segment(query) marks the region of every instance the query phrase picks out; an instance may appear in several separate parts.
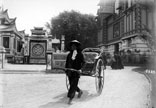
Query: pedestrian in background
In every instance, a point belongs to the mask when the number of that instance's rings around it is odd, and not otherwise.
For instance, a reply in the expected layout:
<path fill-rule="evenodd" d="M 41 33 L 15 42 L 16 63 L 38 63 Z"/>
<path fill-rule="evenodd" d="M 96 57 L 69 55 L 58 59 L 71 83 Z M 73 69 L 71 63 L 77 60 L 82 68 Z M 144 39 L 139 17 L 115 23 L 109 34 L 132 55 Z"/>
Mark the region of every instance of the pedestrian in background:
<path fill-rule="evenodd" d="M 70 52 L 67 56 L 66 63 L 65 67 L 68 68 L 70 68 L 75 69 L 80 71 L 78 72 L 81 72 L 81 69 L 84 63 L 85 63 L 84 60 L 83 54 L 81 52 L 80 46 L 81 46 L 80 42 L 76 40 L 74 40 L 70 42 Z M 80 98 L 83 92 L 82 91 L 78 86 L 79 79 L 80 77 L 80 73 L 74 71 L 71 71 L 67 70 L 66 73 L 68 77 L 70 86 L 67 96 L 69 99 L 68 104 L 71 104 L 72 100 L 74 97 L 76 92 L 78 92 L 78 98 Z"/>
<path fill-rule="evenodd" d="M 114 69 L 123 69 L 124 68 L 121 57 L 118 52 L 114 52 L 113 60 L 111 61 L 113 61 L 111 65 L 111 68 Z"/>
<path fill-rule="evenodd" d="M 106 69 L 107 61 L 106 53 L 104 51 L 102 54 L 102 58 L 104 65 L 105 70 Z"/>

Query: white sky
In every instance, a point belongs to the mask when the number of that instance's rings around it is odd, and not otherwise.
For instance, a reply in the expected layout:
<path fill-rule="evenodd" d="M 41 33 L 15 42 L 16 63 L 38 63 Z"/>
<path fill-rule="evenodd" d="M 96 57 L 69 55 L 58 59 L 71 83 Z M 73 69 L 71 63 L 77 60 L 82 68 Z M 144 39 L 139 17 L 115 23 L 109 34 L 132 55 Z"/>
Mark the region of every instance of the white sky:
<path fill-rule="evenodd" d="M 10 18 L 17 18 L 16 21 L 16 26 L 18 30 L 25 30 L 25 32 L 30 34 L 30 29 L 32 29 L 35 27 L 44 27 L 46 22 L 50 22 L 50 19 L 55 16 L 56 16 L 61 12 L 65 11 L 75 10 L 82 13 L 97 15 L 97 10 L 99 7 L 97 6 L 100 0 L 0 0 L 3 4 L 3 8 L 6 9 L 8 9 L 8 13 Z"/>

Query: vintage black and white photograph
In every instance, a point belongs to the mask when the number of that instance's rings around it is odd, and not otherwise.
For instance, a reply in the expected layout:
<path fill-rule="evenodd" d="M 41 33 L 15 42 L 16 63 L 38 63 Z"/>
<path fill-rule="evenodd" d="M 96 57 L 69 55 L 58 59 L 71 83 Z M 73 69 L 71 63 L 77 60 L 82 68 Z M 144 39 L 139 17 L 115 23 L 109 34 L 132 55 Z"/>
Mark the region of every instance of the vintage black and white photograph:
<path fill-rule="evenodd" d="M 156 0 L 0 0 L 0 108 L 156 108 Z"/>

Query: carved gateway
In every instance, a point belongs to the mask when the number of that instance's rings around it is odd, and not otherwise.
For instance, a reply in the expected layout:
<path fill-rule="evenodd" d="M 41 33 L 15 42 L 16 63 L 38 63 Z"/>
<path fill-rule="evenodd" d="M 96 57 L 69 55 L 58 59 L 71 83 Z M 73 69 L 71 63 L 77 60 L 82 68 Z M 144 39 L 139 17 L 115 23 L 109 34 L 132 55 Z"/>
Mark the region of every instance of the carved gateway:
<path fill-rule="evenodd" d="M 30 63 L 41 63 L 45 64 L 46 62 L 46 55 L 47 45 L 47 41 L 45 40 L 30 40 Z"/>

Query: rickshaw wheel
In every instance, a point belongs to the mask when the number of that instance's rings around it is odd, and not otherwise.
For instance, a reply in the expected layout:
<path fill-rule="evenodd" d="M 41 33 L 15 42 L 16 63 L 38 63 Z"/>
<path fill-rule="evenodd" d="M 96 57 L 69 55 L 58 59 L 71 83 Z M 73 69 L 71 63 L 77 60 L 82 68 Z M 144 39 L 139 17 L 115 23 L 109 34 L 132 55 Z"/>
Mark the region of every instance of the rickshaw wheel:
<path fill-rule="evenodd" d="M 103 60 L 102 59 L 98 59 L 96 63 L 95 72 L 95 80 L 96 90 L 99 95 L 101 94 L 103 89 L 104 83 L 104 67 Z"/>
<path fill-rule="evenodd" d="M 66 85 L 68 91 L 70 87 L 68 76 L 66 74 Z"/>

